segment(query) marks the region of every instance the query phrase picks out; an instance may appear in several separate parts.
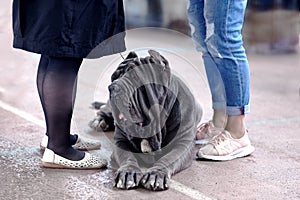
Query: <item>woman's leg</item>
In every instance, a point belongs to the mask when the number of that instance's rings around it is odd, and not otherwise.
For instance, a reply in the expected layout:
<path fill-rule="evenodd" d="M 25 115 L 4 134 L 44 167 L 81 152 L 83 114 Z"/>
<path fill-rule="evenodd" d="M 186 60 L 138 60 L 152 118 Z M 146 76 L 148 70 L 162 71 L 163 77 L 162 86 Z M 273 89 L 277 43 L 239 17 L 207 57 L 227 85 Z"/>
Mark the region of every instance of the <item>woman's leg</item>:
<path fill-rule="evenodd" d="M 45 76 L 49 61 L 49 60 L 48 56 L 42 55 L 41 56 L 40 61 L 38 67 L 37 76 L 37 80 L 36 80 L 38 92 L 40 99 L 43 111 L 45 116 L 44 102 L 42 96 L 43 86 L 42 88 L 44 78 Z M 48 135 L 47 124 L 46 126 L 46 135 Z M 47 121 L 46 119 L 45 121 Z"/>
<path fill-rule="evenodd" d="M 204 136 L 213 137 L 208 144 L 199 149 L 197 155 L 201 158 L 216 160 L 228 160 L 249 155 L 255 150 L 251 144 L 247 134 L 245 134 L 245 114 L 249 112 L 250 81 L 248 63 L 243 44 L 241 32 L 247 0 L 188 0 L 188 15 L 191 26 L 193 39 L 195 40 L 198 50 L 202 51 L 205 68 L 212 95 L 214 113 L 213 122 L 224 128 L 224 124 L 226 129 L 222 131 L 209 123 L 204 124 L 199 127 L 197 134 L 205 140 Z M 226 121 L 226 114 L 228 116 Z"/>
<path fill-rule="evenodd" d="M 50 58 L 46 55 L 41 55 L 40 61 L 38 67 L 37 76 L 37 80 L 36 80 L 38 92 L 40 99 L 43 111 L 45 115 L 45 108 L 44 101 L 42 97 L 43 86 L 43 82 L 46 74 Z M 78 137 L 77 135 L 72 135 L 71 133 L 70 137 L 70 141 L 73 146 L 76 142 Z M 47 123 L 47 120 L 45 120 L 46 122 L 46 130 L 47 128 L 48 127 Z M 48 131 L 47 129 L 46 131 L 46 135 L 48 136 Z M 73 102 L 74 104 L 74 99 Z M 45 117 L 46 119 L 46 114 Z M 74 96 L 75 98 L 75 95 Z"/>
<path fill-rule="evenodd" d="M 197 154 L 199 158 L 202 158 L 216 160 L 229 160 L 249 155 L 254 151 L 254 147 L 252 146 L 248 136 L 246 133 L 245 120 L 245 114 L 249 112 L 250 82 L 249 67 L 243 44 L 241 32 L 247 0 L 205 0 L 204 7 L 204 16 L 207 28 L 206 43 L 208 51 L 212 57 L 213 61 L 216 65 L 219 71 L 223 81 L 226 95 L 226 112 L 228 115 L 225 130 L 216 136 L 206 145 L 199 149 Z"/>
<path fill-rule="evenodd" d="M 57 154 L 71 160 L 79 160 L 84 157 L 84 153 L 74 149 L 70 146 L 72 145 L 70 138 L 70 129 L 73 107 L 74 88 L 76 88 L 76 82 L 78 71 L 83 60 L 79 58 L 61 58 L 45 56 L 42 56 L 39 67 L 37 80 L 39 93 L 45 116 L 47 128 L 47 132 L 49 137 L 48 144 L 48 148 L 52 150 Z"/>
<path fill-rule="evenodd" d="M 239 138 L 243 136 L 245 132 L 245 114 L 249 112 L 250 82 L 250 76 L 248 62 L 243 45 L 241 31 L 244 19 L 244 16 L 247 0 L 224 0 L 220 1 L 216 0 L 205 1 L 204 8 L 204 15 L 207 26 L 206 44 L 209 52 L 220 73 L 224 84 L 226 95 L 226 111 L 228 115 L 227 123 L 225 129 L 229 131 L 234 138 Z"/>
<path fill-rule="evenodd" d="M 205 0 L 188 0 L 188 16 L 191 27 L 192 35 L 194 41 L 196 45 L 197 50 L 202 52 L 202 56 L 204 63 L 205 69 L 209 84 L 212 97 L 212 101 L 213 105 L 212 106 L 214 111 L 213 113 L 213 117 L 212 121 L 214 126 L 218 128 L 224 128 L 226 121 L 227 117 L 226 112 L 226 99 L 224 86 L 222 78 L 215 62 L 214 61 L 213 57 L 209 51 L 206 42 L 207 35 L 211 34 L 210 33 L 205 20 L 204 16 L 204 12 Z"/>

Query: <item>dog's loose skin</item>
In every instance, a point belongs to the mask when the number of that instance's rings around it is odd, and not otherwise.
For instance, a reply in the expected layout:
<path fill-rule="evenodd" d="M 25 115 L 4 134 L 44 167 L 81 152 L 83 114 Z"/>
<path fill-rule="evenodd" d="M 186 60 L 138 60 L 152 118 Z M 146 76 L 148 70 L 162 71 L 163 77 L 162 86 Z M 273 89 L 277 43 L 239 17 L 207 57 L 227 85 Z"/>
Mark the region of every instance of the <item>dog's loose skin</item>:
<path fill-rule="evenodd" d="M 149 52 L 150 56 L 143 58 L 138 58 L 136 54 L 132 52 L 127 57 L 119 66 L 112 76 L 112 83 L 109 87 L 110 93 L 110 99 L 107 105 L 102 106 L 98 115 L 90 124 L 93 128 L 101 128 L 105 130 L 113 130 L 112 121 L 114 121 L 115 127 L 114 139 L 115 143 L 112 156 L 112 166 L 116 167 L 117 171 L 115 179 L 115 187 L 123 189 L 132 189 L 140 186 L 150 190 L 158 191 L 169 189 L 169 181 L 172 175 L 190 166 L 192 161 L 192 153 L 197 124 L 199 123 L 202 115 L 202 111 L 187 86 L 176 76 L 171 73 L 167 60 L 156 51 L 150 50 Z"/>

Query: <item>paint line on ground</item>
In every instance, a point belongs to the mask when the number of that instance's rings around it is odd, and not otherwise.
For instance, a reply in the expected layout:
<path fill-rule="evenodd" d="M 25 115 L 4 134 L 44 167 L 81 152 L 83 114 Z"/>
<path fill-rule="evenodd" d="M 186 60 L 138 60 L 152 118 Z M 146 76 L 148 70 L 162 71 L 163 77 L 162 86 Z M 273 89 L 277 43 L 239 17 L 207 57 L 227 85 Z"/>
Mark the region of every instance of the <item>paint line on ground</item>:
<path fill-rule="evenodd" d="M 19 109 L 9 105 L 1 101 L 0 102 L 0 107 L 7 111 L 19 116 L 20 117 L 32 123 L 41 127 L 45 128 L 45 124 L 44 121 L 37 118 L 30 114 Z"/>
<path fill-rule="evenodd" d="M 43 120 L 41 120 L 26 112 L 0 101 L 0 107 L 5 110 L 14 114 L 32 123 L 41 127 L 45 127 L 45 124 Z M 171 179 L 171 183 L 170 188 L 175 190 L 185 195 L 197 200 L 213 200 L 210 198 L 205 196 L 205 195 L 198 191 L 188 187 L 176 181 L 172 180 Z"/>
<path fill-rule="evenodd" d="M 290 117 L 288 118 L 275 119 L 271 120 L 266 120 L 254 122 L 250 122 L 246 123 L 248 127 L 263 125 L 274 124 L 276 124 L 288 122 L 298 122 L 300 121 L 300 117 Z"/>
<path fill-rule="evenodd" d="M 188 187 L 184 185 L 183 184 L 173 180 L 171 180 L 171 183 L 170 188 L 175 190 L 183 194 L 185 194 L 185 195 L 197 200 L 213 200 L 213 199 L 206 196 L 202 193 L 198 191 Z"/>

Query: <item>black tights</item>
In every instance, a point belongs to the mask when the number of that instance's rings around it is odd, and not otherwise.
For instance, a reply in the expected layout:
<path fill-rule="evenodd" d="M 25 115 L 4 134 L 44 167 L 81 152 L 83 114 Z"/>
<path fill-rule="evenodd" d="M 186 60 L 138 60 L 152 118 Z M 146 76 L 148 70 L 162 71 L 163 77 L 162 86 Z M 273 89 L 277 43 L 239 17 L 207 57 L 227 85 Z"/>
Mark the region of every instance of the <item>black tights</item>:
<path fill-rule="evenodd" d="M 48 136 L 48 148 L 52 150 L 59 155 L 72 160 L 79 160 L 84 157 L 84 153 L 80 151 L 76 150 L 71 147 L 77 141 L 77 135 L 70 135 L 70 129 L 77 84 L 77 75 L 83 59 L 81 58 L 65 58 L 53 57 L 45 55 L 42 55 L 39 63 L 37 75 L 37 87 L 44 113 L 47 127 L 46 133 Z"/>

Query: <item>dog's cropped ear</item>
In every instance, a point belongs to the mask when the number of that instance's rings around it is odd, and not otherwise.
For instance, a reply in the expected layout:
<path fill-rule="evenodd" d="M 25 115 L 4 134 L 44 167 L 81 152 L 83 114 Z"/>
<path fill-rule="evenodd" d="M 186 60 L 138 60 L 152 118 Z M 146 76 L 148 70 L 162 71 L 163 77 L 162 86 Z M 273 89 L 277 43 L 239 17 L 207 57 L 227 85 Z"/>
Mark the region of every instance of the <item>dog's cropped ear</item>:
<path fill-rule="evenodd" d="M 137 58 L 138 57 L 136 53 L 134 52 L 130 52 L 127 56 L 125 60 L 133 58 Z"/>
<path fill-rule="evenodd" d="M 148 52 L 150 56 L 154 58 L 156 60 L 162 65 L 163 65 L 163 66 L 168 68 L 169 66 L 169 64 L 167 60 L 158 52 L 154 50 L 150 49 Z"/>
<path fill-rule="evenodd" d="M 162 58 L 161 54 L 154 50 L 150 49 L 151 50 L 148 50 L 149 55 L 161 62 L 162 62 Z"/>
<path fill-rule="evenodd" d="M 112 75 L 111 78 L 111 82 L 113 82 L 113 81 L 118 79 L 124 75 L 126 71 L 126 70 L 129 66 L 129 64 L 128 63 L 132 61 L 130 60 L 138 57 L 136 53 L 134 52 L 130 52 L 127 56 L 124 61 L 121 62 L 121 63 Z"/>

